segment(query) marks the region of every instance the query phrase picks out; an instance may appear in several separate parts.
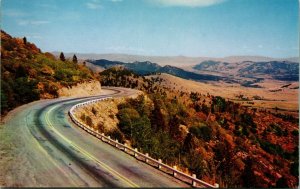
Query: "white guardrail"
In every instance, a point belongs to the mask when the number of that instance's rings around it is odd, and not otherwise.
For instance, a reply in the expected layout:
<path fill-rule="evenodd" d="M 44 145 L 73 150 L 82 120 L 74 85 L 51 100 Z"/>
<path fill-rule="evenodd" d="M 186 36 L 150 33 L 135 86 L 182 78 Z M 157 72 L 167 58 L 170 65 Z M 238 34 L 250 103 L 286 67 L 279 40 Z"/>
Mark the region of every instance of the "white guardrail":
<path fill-rule="evenodd" d="M 120 150 L 122 150 L 126 153 L 132 155 L 137 159 L 146 163 L 154 167 L 156 167 L 160 170 L 166 173 L 171 174 L 176 178 L 182 181 L 190 184 L 194 187 L 218 188 L 219 188 L 219 185 L 217 184 L 212 185 L 208 183 L 201 180 L 197 179 L 195 174 L 191 175 L 188 175 L 178 170 L 176 166 L 172 167 L 163 163 L 161 159 L 155 160 L 157 159 L 152 158 L 147 154 L 149 153 L 144 154 L 138 151 L 137 148 L 134 149 L 124 144 L 119 143 L 118 140 L 114 140 L 109 137 L 111 136 L 105 136 L 105 134 L 104 133 L 100 133 L 93 128 L 91 128 L 85 124 L 83 123 L 74 116 L 74 110 L 80 107 L 82 107 L 101 101 L 112 99 L 112 97 L 105 97 L 107 98 L 102 98 L 88 101 L 74 105 L 69 111 L 69 114 L 73 122 L 78 126 L 92 135 L 101 140 L 111 145 Z"/>

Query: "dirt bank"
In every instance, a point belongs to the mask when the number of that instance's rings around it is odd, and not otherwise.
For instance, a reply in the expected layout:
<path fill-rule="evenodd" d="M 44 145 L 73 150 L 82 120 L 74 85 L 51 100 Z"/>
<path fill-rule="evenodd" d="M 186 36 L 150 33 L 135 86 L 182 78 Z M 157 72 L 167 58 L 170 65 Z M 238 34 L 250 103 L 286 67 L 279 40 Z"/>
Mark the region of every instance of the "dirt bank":
<path fill-rule="evenodd" d="M 98 95 L 101 91 L 101 85 L 99 81 L 88 81 L 90 82 L 86 82 L 78 84 L 75 86 L 69 87 L 65 87 L 58 90 L 58 93 L 59 97 L 80 97 L 94 95 Z"/>

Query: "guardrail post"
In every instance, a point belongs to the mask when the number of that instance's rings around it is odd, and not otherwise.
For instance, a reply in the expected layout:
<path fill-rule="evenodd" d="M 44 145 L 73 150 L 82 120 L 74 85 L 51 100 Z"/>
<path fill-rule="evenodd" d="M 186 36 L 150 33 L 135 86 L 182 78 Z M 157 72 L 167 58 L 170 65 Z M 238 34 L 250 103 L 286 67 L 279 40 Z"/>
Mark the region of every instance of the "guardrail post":
<path fill-rule="evenodd" d="M 124 143 L 125 148 L 124 146 L 124 152 L 128 151 L 127 150 L 127 145 L 128 144 Z"/>
<path fill-rule="evenodd" d="M 158 159 L 159 164 L 158 165 L 158 169 L 161 169 L 161 165 L 162 161 L 161 159 Z"/>
<path fill-rule="evenodd" d="M 106 141 L 110 144 L 110 140 Z M 110 139 L 110 136 L 107 136 L 108 139 Z"/>
<path fill-rule="evenodd" d="M 118 147 L 118 139 L 115 140 L 116 142 L 115 146 Z"/>
<path fill-rule="evenodd" d="M 195 187 L 196 187 L 196 183 L 194 179 L 193 181 L 192 179 L 192 186 Z M 196 179 L 196 174 L 194 174 L 191 176 L 195 179 Z"/>
<path fill-rule="evenodd" d="M 147 164 L 148 162 L 148 158 L 146 158 L 150 156 L 149 155 L 147 152 L 145 155 L 146 156 L 145 161 Z"/>
<path fill-rule="evenodd" d="M 219 188 L 219 184 L 215 183 L 214 186 L 217 188 Z"/>
<path fill-rule="evenodd" d="M 137 148 L 134 149 L 135 153 L 134 151 L 134 157 L 137 157 L 138 156 L 136 152 L 138 152 Z"/>
<path fill-rule="evenodd" d="M 175 178 L 177 174 L 174 170 L 173 175 Z M 173 166 L 173 169 L 177 170 L 177 166 Z"/>

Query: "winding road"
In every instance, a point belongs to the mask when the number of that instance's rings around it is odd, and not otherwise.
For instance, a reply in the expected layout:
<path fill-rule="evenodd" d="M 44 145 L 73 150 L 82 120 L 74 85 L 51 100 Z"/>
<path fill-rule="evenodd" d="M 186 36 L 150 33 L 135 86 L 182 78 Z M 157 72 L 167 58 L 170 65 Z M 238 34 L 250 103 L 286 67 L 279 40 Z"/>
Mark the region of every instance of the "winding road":
<path fill-rule="evenodd" d="M 99 140 L 73 124 L 68 115 L 69 109 L 74 105 L 84 101 L 102 97 L 124 97 L 136 94 L 135 90 L 120 88 L 103 88 L 102 92 L 99 96 L 75 98 L 63 98 L 48 100 L 40 100 L 20 107 L 10 112 L 5 121 L 0 127 L 0 186 L 24 186 L 28 187 L 47 186 L 55 186 L 60 187 L 65 186 L 72 187 L 188 187 L 190 186 L 167 174 L 163 173 L 155 168 L 145 164 Z"/>

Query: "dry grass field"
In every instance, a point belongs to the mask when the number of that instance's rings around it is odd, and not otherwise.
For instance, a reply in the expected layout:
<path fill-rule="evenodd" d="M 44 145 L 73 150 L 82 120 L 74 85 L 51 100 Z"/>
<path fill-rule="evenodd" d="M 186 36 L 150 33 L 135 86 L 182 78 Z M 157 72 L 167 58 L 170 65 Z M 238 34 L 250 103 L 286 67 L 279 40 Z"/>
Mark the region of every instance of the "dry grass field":
<path fill-rule="evenodd" d="M 190 80 L 187 80 L 167 74 L 159 74 L 161 75 L 156 75 L 146 76 L 149 78 L 154 77 L 154 78 L 158 77 L 163 79 L 161 85 L 171 88 L 171 89 L 188 92 L 194 91 L 195 92 L 199 92 L 203 94 L 211 94 L 215 96 L 221 96 L 236 102 L 238 102 L 245 106 L 251 106 L 261 108 L 265 108 L 270 110 L 274 110 L 277 106 L 278 110 L 276 111 L 288 112 L 298 116 L 298 92 L 299 82 L 288 82 L 273 80 L 264 80 L 263 83 L 258 83 L 263 88 L 256 88 L 244 87 L 238 84 L 230 84 L 223 82 L 198 82 Z M 288 84 L 290 86 L 283 87 Z"/>

